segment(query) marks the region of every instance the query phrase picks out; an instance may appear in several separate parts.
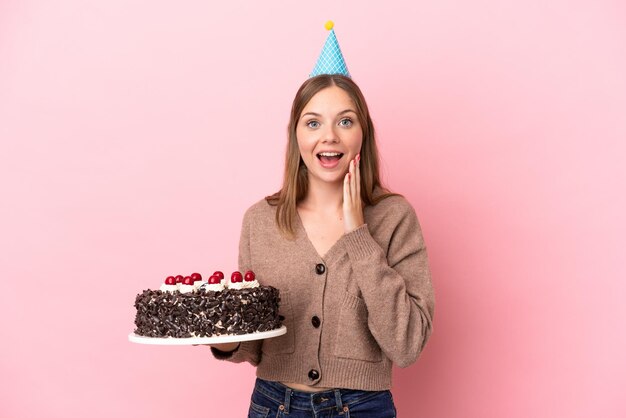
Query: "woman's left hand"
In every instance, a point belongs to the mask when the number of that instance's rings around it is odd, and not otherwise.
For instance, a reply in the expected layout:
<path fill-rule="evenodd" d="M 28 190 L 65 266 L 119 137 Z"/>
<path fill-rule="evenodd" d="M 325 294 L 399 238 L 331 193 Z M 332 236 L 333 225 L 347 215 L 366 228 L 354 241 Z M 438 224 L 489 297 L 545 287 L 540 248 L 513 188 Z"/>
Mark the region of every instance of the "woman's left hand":
<path fill-rule="evenodd" d="M 354 160 L 350 161 L 349 170 L 344 178 L 343 191 L 343 211 L 344 233 L 348 233 L 354 230 L 364 224 L 364 220 L 361 196 L 360 191 L 360 171 L 359 169 L 360 155 L 359 153 Z"/>

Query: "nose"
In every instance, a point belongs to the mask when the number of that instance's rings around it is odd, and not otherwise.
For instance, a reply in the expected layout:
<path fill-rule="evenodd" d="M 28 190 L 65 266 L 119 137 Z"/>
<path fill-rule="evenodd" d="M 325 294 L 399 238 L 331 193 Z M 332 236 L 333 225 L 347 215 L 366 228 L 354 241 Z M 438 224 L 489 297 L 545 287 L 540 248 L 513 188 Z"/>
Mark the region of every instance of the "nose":
<path fill-rule="evenodd" d="M 322 134 L 323 134 L 322 141 L 324 143 L 338 143 L 339 141 L 339 137 L 333 126 L 331 125 L 326 128 Z"/>

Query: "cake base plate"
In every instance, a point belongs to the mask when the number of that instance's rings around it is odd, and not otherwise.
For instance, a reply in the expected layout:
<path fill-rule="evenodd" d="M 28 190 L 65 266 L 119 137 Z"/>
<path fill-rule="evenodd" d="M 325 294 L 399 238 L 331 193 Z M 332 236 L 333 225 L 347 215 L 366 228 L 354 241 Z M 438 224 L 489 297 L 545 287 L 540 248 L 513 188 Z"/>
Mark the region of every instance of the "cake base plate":
<path fill-rule="evenodd" d="M 224 335 L 208 337 L 198 337 L 178 338 L 170 337 L 160 338 L 140 336 L 133 333 L 129 334 L 128 339 L 134 343 L 156 345 L 187 345 L 212 344 L 240 342 L 271 338 L 285 334 L 288 330 L 284 325 L 279 328 L 273 330 L 240 335 Z"/>

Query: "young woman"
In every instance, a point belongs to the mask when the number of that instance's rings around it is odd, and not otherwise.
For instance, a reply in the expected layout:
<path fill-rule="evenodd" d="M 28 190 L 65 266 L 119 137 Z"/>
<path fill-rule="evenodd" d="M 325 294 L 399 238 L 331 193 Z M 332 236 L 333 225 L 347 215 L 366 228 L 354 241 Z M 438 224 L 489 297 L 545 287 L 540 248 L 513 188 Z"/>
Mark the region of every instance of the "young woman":
<path fill-rule="evenodd" d="M 381 186 L 373 123 L 361 91 L 351 79 L 342 75 L 320 75 L 308 79 L 298 90 L 292 106 L 283 187 L 279 192 L 262 200 L 249 208 L 244 217 L 240 243 L 239 265 L 240 271 L 253 270 L 262 284 L 279 288 L 281 296 L 280 312 L 288 331 L 282 336 L 260 341 L 214 345 L 211 350 L 216 358 L 236 362 L 248 361 L 257 367 L 257 379 L 250 406 L 249 417 L 288 416 L 292 417 L 355 416 L 394 417 L 396 413 L 390 391 L 392 363 L 404 368 L 417 360 L 432 331 L 434 301 L 426 250 L 418 220 L 412 207 L 402 196 L 389 192 Z"/>

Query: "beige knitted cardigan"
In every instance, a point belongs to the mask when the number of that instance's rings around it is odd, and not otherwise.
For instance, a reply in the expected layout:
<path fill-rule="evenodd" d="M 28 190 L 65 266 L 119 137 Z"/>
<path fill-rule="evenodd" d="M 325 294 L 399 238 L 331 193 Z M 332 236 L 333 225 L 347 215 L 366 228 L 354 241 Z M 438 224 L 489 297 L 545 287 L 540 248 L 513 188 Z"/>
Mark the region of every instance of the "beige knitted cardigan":
<path fill-rule="evenodd" d="M 244 216 L 239 249 L 239 267 L 242 271 L 253 270 L 261 284 L 274 286 L 280 290 L 281 299 L 280 314 L 284 316 L 287 333 L 282 336 L 259 341 L 245 342 L 234 353 L 224 353 L 211 349 L 216 358 L 238 363 L 246 360 L 257 367 L 257 376 L 267 380 L 302 383 L 310 386 L 372 390 L 385 390 L 391 387 L 392 362 L 403 368 L 415 362 L 431 334 L 434 311 L 434 297 L 426 249 L 417 217 L 411 205 L 401 196 L 392 196 L 364 209 L 365 225 L 341 237 L 323 257 L 319 255 L 308 238 L 300 219 L 296 219 L 296 239 L 291 241 L 282 237 L 275 223 L 275 208 L 263 200 L 250 207 Z"/>

